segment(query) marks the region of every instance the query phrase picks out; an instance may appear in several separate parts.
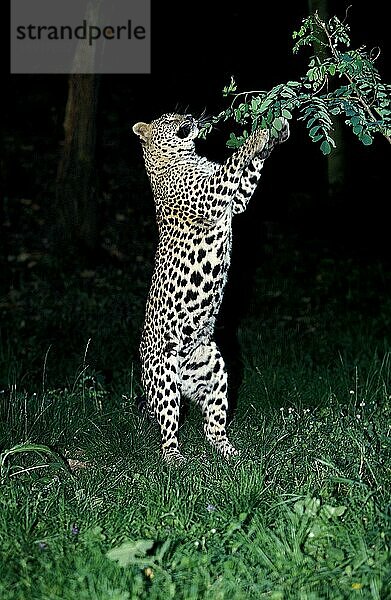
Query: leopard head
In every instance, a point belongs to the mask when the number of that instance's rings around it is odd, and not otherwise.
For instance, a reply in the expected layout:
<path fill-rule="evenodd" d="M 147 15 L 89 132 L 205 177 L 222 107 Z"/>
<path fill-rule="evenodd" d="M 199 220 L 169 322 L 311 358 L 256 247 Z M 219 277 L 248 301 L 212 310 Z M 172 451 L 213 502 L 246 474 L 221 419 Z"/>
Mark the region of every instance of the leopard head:
<path fill-rule="evenodd" d="M 198 136 L 199 130 L 197 122 L 192 115 L 181 115 L 173 113 L 165 114 L 149 123 L 139 122 L 132 127 L 133 131 L 140 139 L 144 150 L 151 154 L 156 153 L 167 158 L 180 155 L 187 151 L 194 152 L 194 139 Z"/>

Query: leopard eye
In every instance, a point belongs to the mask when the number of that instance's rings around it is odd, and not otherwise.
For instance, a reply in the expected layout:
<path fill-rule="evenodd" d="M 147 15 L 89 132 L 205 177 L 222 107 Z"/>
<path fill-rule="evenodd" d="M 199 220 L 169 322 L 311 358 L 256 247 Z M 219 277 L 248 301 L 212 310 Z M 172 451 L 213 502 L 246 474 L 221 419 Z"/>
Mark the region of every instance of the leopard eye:
<path fill-rule="evenodd" d="M 179 128 L 176 134 L 180 139 L 185 139 L 190 134 L 191 128 L 191 124 L 188 122 L 184 122 Z"/>

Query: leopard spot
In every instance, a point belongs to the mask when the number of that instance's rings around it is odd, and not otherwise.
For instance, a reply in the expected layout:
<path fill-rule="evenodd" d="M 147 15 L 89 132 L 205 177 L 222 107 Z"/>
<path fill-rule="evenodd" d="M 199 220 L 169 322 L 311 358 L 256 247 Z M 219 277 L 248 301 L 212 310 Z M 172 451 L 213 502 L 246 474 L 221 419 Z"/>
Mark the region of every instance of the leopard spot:
<path fill-rule="evenodd" d="M 206 255 L 206 251 L 202 248 L 201 247 L 198 251 L 197 261 L 200 262 L 204 259 Z"/>
<path fill-rule="evenodd" d="M 203 272 L 207 275 L 211 273 L 212 267 L 210 262 L 208 260 L 203 266 L 202 268 Z"/>
<path fill-rule="evenodd" d="M 202 277 L 199 271 L 194 271 L 191 276 L 190 281 L 193 284 L 198 287 L 199 286 L 201 285 L 202 281 Z"/>

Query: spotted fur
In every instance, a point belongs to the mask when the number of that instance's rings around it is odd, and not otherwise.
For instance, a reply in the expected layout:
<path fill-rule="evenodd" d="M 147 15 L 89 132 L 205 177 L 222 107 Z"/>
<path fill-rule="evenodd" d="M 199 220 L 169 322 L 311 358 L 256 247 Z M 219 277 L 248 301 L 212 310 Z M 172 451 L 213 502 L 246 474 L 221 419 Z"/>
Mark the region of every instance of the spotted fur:
<path fill-rule="evenodd" d="M 178 446 L 179 409 L 181 396 L 190 398 L 199 405 L 203 414 L 205 434 L 210 443 L 226 457 L 237 454 L 236 450 L 228 440 L 226 432 L 227 392 L 227 375 L 223 359 L 213 338 L 215 322 L 221 303 L 230 262 L 232 231 L 231 226 L 232 216 L 244 211 L 259 181 L 263 164 L 276 142 L 285 141 L 290 133 L 286 122 L 278 140 L 269 140 L 269 131 L 259 129 L 252 133 L 241 147 L 222 165 L 212 162 L 196 154 L 194 140 L 198 134 L 197 121 L 190 115 L 166 114 L 151 122 L 134 124 L 133 130 L 141 140 L 146 170 L 149 177 L 155 201 L 159 238 L 140 347 L 142 367 L 142 379 L 149 413 L 155 416 L 160 426 L 163 456 L 168 461 L 179 461 L 183 459 Z"/>

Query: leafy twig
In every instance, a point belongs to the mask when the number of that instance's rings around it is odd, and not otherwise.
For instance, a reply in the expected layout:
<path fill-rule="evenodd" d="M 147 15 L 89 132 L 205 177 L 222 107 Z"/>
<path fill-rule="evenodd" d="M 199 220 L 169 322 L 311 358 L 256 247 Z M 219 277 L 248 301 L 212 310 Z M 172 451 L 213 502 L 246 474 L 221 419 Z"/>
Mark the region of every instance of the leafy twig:
<path fill-rule="evenodd" d="M 233 78 L 223 91 L 223 96 L 233 96 L 230 106 L 206 123 L 200 134 L 204 138 L 212 129 L 214 124 L 223 121 L 232 120 L 245 127 L 239 136 L 232 132 L 227 143 L 230 147 L 239 147 L 252 130 L 259 126 L 269 128 L 273 136 L 277 136 L 282 126 L 281 117 L 289 120 L 293 118 L 293 112 L 298 111 L 297 120 L 305 120 L 311 139 L 315 142 L 320 142 L 320 148 L 324 154 L 328 154 L 335 145 L 333 137 L 333 115 L 343 114 L 346 122 L 364 145 L 372 144 L 374 133 L 381 133 L 391 144 L 391 86 L 383 83 L 374 64 L 380 53 L 366 52 L 365 47 L 350 51 L 349 27 L 346 23 L 347 11 L 343 22 L 334 16 L 326 24 L 316 13 L 304 19 L 299 30 L 293 33 L 293 37 L 296 41 L 292 52 L 297 53 L 302 46 L 311 46 L 315 43 L 322 47 L 322 55 L 310 56 L 307 73 L 298 80 L 276 85 L 271 91 L 255 90 L 237 92 L 237 87 Z M 341 84 L 341 80 L 346 80 L 346 85 Z"/>

